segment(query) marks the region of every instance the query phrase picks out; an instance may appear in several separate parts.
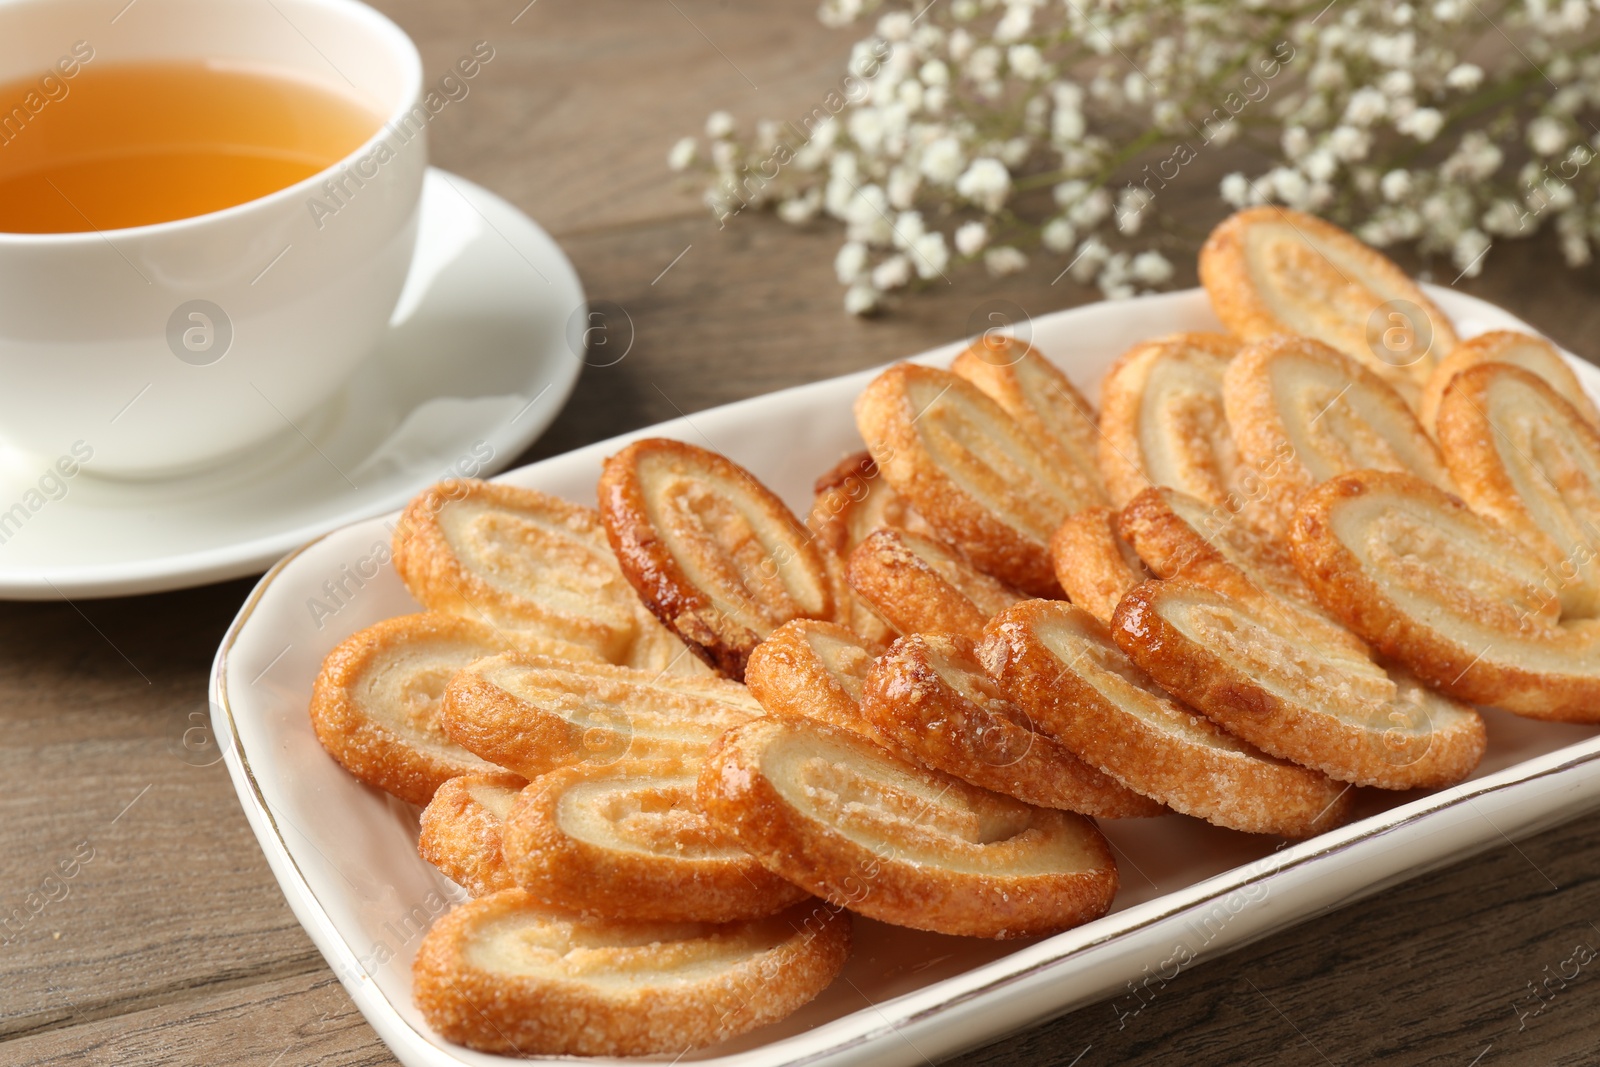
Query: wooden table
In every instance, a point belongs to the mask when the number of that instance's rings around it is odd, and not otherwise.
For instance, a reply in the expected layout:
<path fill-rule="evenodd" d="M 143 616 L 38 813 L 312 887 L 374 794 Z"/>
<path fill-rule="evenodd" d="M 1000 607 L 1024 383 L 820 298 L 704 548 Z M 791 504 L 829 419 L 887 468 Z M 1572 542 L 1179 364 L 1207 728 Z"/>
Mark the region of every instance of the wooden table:
<path fill-rule="evenodd" d="M 392 1064 L 285 905 L 206 737 L 206 678 L 215 645 L 251 583 L 243 580 L 197 590 L 115 601 L 0 606 L 0 919 L 38 893 L 51 899 L 0 948 L 0 1061 L 9 1064 Z M 433 127 L 435 161 L 511 198 L 551 230 L 571 253 L 591 297 L 627 308 L 637 334 L 631 353 L 616 366 L 586 371 L 568 408 L 523 462 L 686 412 L 886 361 L 962 335 L 978 302 L 1001 293 L 1035 314 L 1094 299 L 1094 294 L 1049 281 L 1061 267 L 1044 261 L 1004 284 L 973 278 L 905 300 L 899 314 L 871 323 L 845 317 L 830 265 L 839 237 L 830 227 L 798 232 L 768 217 L 740 216 L 720 231 L 664 162 L 668 146 L 719 107 L 743 117 L 804 115 L 837 78 L 850 36 L 818 27 L 810 0 L 743 8 L 701 0 L 461 0 L 380 0 L 383 8 L 416 38 L 434 80 L 479 40 L 494 47 L 494 59 Z M 1509 845 L 1185 972 L 1121 1029 L 1109 1004 L 1095 1005 L 960 1058 L 963 1064 L 1415 1064 L 1596 1063 L 1600 972 L 1593 964 L 1547 996 L 1541 1013 L 1520 1018 L 1513 1006 L 1583 944 L 1600 947 L 1600 816 L 1592 815 L 1516 845 Z M 1462 286 L 1507 307 L 1589 358 L 1600 356 L 1600 271 L 1559 268 L 1551 241 L 1495 249 L 1485 278 Z M 1174 209 L 1202 233 L 1220 213 L 1206 174 Z"/>

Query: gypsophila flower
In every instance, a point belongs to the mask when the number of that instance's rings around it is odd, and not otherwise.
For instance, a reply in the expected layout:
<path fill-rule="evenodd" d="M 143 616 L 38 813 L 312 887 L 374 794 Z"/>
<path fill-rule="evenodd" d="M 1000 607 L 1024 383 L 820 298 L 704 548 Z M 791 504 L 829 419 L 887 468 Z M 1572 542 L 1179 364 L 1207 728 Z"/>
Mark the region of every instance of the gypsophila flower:
<path fill-rule="evenodd" d="M 1382 91 L 1374 87 L 1367 86 L 1359 89 L 1349 97 L 1343 116 L 1347 122 L 1359 126 L 1368 126 L 1382 118 L 1388 112 L 1388 102 Z"/>
<path fill-rule="evenodd" d="M 963 224 L 954 232 L 954 245 L 961 255 L 970 257 L 975 255 L 984 248 L 988 240 L 988 231 L 984 223 L 977 221 L 970 221 Z"/>
<path fill-rule="evenodd" d="M 694 137 L 683 137 L 674 144 L 668 155 L 668 167 L 674 171 L 683 171 L 694 162 L 697 154 L 697 146 Z"/>
<path fill-rule="evenodd" d="M 1366 158 L 1371 146 L 1371 136 L 1367 131 L 1346 125 L 1339 125 L 1328 136 L 1328 147 L 1338 159 L 1348 162 L 1358 161 Z"/>
<path fill-rule="evenodd" d="M 951 280 L 978 261 L 999 278 L 1025 269 L 1032 254 L 1057 260 L 1047 267 L 1116 300 L 1171 283 L 1174 258 L 1193 256 L 1195 235 L 1166 216 L 1195 193 L 1167 194 L 1176 184 L 1215 181 L 1219 208 L 1279 204 L 1326 215 L 1378 246 L 1409 243 L 1472 274 L 1484 269 L 1489 243 L 1553 228 L 1566 263 L 1587 264 L 1600 237 L 1600 167 L 1593 165 L 1600 127 L 1600 0 L 1532 0 L 1493 10 L 1494 53 L 1479 48 L 1486 24 L 1471 0 L 1352 0 L 1294 8 L 1264 0 L 1067 0 L 823 0 L 819 16 L 828 25 L 863 25 L 843 65 L 848 75 L 799 114 L 755 122 L 744 134 L 726 111 L 708 117 L 704 142 L 685 137 L 669 146 L 668 165 L 708 175 L 705 202 L 723 224 L 750 207 L 766 207 L 792 225 L 826 219 L 843 231 L 835 268 L 851 314 L 872 314 L 897 290 Z M 1272 157 L 1259 162 L 1229 146 L 1244 142 Z"/>
<path fill-rule="evenodd" d="M 1496 199 L 1482 216 L 1482 226 L 1485 231 L 1496 236 L 1515 237 L 1524 229 L 1526 212 L 1519 204 L 1507 198 Z"/>
<path fill-rule="evenodd" d="M 1403 169 L 1396 169 L 1385 174 L 1380 183 L 1383 196 L 1387 201 L 1396 202 L 1406 199 L 1411 193 L 1413 185 L 1410 173 Z"/>
<path fill-rule="evenodd" d="M 943 233 L 938 231 L 923 233 L 910 244 L 910 258 L 919 278 L 926 279 L 943 275 L 950 258 Z"/>
<path fill-rule="evenodd" d="M 1157 251 L 1147 251 L 1134 256 L 1130 265 L 1131 275 L 1144 285 L 1155 286 L 1163 284 L 1173 276 L 1174 270 L 1170 262 Z"/>
<path fill-rule="evenodd" d="M 991 213 L 998 211 L 1003 206 L 1010 191 L 1010 174 L 1003 162 L 994 158 L 986 157 L 974 160 L 956 181 L 956 191 L 963 197 Z"/>
<path fill-rule="evenodd" d="M 1475 277 L 1481 273 L 1485 256 L 1490 246 L 1490 238 L 1485 234 L 1474 227 L 1462 233 L 1455 243 L 1452 253 L 1452 260 L 1464 277 Z"/>
<path fill-rule="evenodd" d="M 1096 189 L 1083 197 L 1068 209 L 1068 217 L 1074 224 L 1082 229 L 1090 229 L 1096 226 L 1111 213 L 1111 202 L 1109 194 L 1103 189 Z"/>
<path fill-rule="evenodd" d="M 888 174 L 887 194 L 890 205 L 901 210 L 910 208 L 915 201 L 916 195 L 921 183 L 921 177 L 918 172 L 908 167 L 897 167 Z"/>
<path fill-rule="evenodd" d="M 1094 279 L 1097 273 L 1101 271 L 1110 257 L 1109 248 L 1097 237 L 1091 237 L 1081 243 L 1069 267 L 1070 271 L 1075 281 L 1086 283 Z"/>
<path fill-rule="evenodd" d="M 1558 120 L 1548 116 L 1544 116 L 1534 120 L 1528 127 L 1528 145 L 1540 155 L 1551 156 L 1561 152 L 1567 145 L 1567 132 L 1563 124 Z"/>
<path fill-rule="evenodd" d="M 1324 182 L 1333 177 L 1338 171 L 1338 161 L 1331 150 L 1324 148 L 1310 153 L 1302 163 L 1301 168 L 1306 176 L 1315 181 Z"/>
<path fill-rule="evenodd" d="M 1482 68 L 1475 64 L 1469 62 L 1459 64 L 1451 69 L 1446 75 L 1445 82 L 1449 88 L 1466 91 L 1471 91 L 1475 89 L 1482 83 L 1484 76 Z"/>
<path fill-rule="evenodd" d="M 850 286 L 844 299 L 844 305 L 846 312 L 855 315 L 866 315 L 878 308 L 879 296 L 876 290 L 869 284 L 858 283 Z"/>
<path fill-rule="evenodd" d="M 995 277 L 1002 277 L 1017 273 L 1026 268 L 1028 260 L 1025 254 L 1012 246 L 997 246 L 984 253 L 984 262 L 988 271 Z"/>
<path fill-rule="evenodd" d="M 910 281 L 912 270 L 909 260 L 903 255 L 895 255 L 885 260 L 872 269 L 870 278 L 874 287 L 884 291 L 904 286 Z"/>
<path fill-rule="evenodd" d="M 1019 3 L 1010 6 L 996 27 L 995 32 L 995 40 L 1003 42 L 1016 41 L 1027 35 L 1032 25 L 1033 12 L 1031 4 Z"/>
<path fill-rule="evenodd" d="M 777 213 L 782 220 L 793 225 L 799 225 L 809 221 L 816 216 L 821 207 L 821 191 L 814 188 L 800 196 L 779 202 Z"/>
<path fill-rule="evenodd" d="M 1007 52 L 1007 62 L 1011 72 L 1024 79 L 1035 80 L 1042 76 L 1046 70 L 1042 55 L 1036 47 L 1030 44 L 1018 44 L 1010 47 Z"/>
<path fill-rule="evenodd" d="M 1049 221 L 1041 230 L 1041 243 L 1050 251 L 1060 253 L 1068 251 L 1077 243 L 1076 231 L 1071 222 L 1064 218 L 1058 217 Z"/>
<path fill-rule="evenodd" d="M 964 157 L 960 141 L 955 136 L 946 136 L 937 139 L 925 147 L 921 155 L 920 167 L 923 174 L 933 182 L 947 186 L 953 184 L 961 174 L 964 166 Z"/>
<path fill-rule="evenodd" d="M 865 272 L 868 260 L 868 250 L 864 243 L 856 241 L 849 241 L 842 246 L 835 258 L 834 265 L 836 275 L 841 284 L 850 284 L 860 279 Z"/>
<path fill-rule="evenodd" d="M 1444 115 L 1435 108 L 1417 108 L 1398 121 L 1395 125 L 1400 132 L 1409 134 L 1420 142 L 1427 143 L 1435 139 L 1443 125 Z"/>
<path fill-rule="evenodd" d="M 1154 200 L 1154 195 L 1144 188 L 1131 186 L 1124 189 L 1118 198 L 1116 210 L 1117 217 L 1116 222 L 1119 232 L 1128 236 L 1136 235 L 1140 229 L 1143 213 Z"/>
<path fill-rule="evenodd" d="M 1220 193 L 1225 202 L 1234 208 L 1243 208 L 1251 202 L 1251 187 L 1247 178 L 1241 173 L 1236 172 L 1228 174 L 1221 182 Z"/>

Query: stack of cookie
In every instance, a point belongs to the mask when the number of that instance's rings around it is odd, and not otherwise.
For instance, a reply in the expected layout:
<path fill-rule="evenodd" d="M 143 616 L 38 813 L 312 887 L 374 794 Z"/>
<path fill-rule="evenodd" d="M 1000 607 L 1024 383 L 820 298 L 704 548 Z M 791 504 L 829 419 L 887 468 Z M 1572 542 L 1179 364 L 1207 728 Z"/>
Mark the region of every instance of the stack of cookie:
<path fill-rule="evenodd" d="M 849 953 L 849 913 L 943 934 L 1012 938 L 1060 931 L 1106 913 L 1118 887 L 1112 851 L 1092 820 L 1180 813 L 1244 832 L 1304 838 L 1348 818 L 1352 785 L 1397 790 L 1445 786 L 1471 774 L 1487 744 L 1476 703 L 1540 717 L 1600 722 L 1600 432 L 1570 369 L 1544 340 L 1502 332 L 1459 343 L 1446 319 L 1394 265 L 1337 228 L 1287 210 L 1254 208 L 1223 223 L 1202 251 L 1201 274 L 1228 334 L 1183 334 L 1137 345 L 1107 373 L 1099 415 L 1051 361 L 1016 340 L 983 338 L 946 369 L 900 363 L 874 379 L 855 405 L 865 449 L 821 476 L 807 521 L 728 457 L 680 441 L 640 440 L 606 462 L 595 511 L 532 490 L 468 481 L 443 482 L 411 503 L 396 530 L 395 565 L 425 611 L 353 635 L 327 658 L 310 710 L 323 746 L 360 780 L 422 806 L 420 853 L 472 896 L 428 934 L 415 961 L 415 998 L 444 1037 L 487 1052 L 624 1055 L 681 1052 L 725 1039 L 793 1012 L 837 977 Z M 1374 308 L 1401 316 L 1371 342 Z"/>

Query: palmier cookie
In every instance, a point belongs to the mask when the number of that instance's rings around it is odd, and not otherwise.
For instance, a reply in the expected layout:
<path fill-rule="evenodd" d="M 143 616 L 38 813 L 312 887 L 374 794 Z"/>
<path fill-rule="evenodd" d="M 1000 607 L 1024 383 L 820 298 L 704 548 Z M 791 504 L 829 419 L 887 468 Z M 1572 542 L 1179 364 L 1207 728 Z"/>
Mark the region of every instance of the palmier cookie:
<path fill-rule="evenodd" d="M 861 689 L 873 661 L 883 651 L 844 626 L 812 620 L 793 620 L 776 630 L 752 652 L 746 673 L 746 686 L 766 711 L 809 718 L 875 738 L 870 725 L 860 716 Z"/>
<path fill-rule="evenodd" d="M 1587 722 L 1600 721 L 1600 624 L 1592 620 L 1558 621 L 1550 610 L 1560 602 L 1547 586 L 1548 568 L 1519 540 L 1454 497 L 1412 477 L 1374 472 L 1353 472 L 1334 479 L 1307 495 L 1296 523 L 1292 545 L 1297 565 L 1323 603 L 1351 628 L 1439 690 L 1457 698 L 1538 718 Z"/>
<path fill-rule="evenodd" d="M 436 612 L 387 619 L 346 639 L 328 655 L 315 682 L 309 709 L 313 727 L 324 748 L 358 779 L 417 805 L 426 805 L 438 787 L 453 777 L 497 770 L 455 742 L 445 733 L 441 697 L 449 681 L 462 667 L 504 650 L 522 648 L 559 655 L 576 663 L 595 654 L 579 646 L 565 646 L 533 635 L 503 631 L 471 619 Z"/>
<path fill-rule="evenodd" d="M 1098 435 L 1095 410 L 1056 365 L 1025 342 L 1009 336 L 984 334 L 951 363 L 952 372 L 974 384 L 1008 413 L 1025 434 L 1049 454 L 1059 475 L 1074 477 L 1084 498 L 1092 498 L 1095 504 L 1106 503 L 1098 463 Z"/>
<path fill-rule="evenodd" d="M 442 481 L 414 498 L 403 513 L 394 534 L 396 569 L 415 598 L 432 610 L 478 618 L 502 628 L 526 629 L 590 648 L 606 661 L 646 669 L 703 674 L 703 666 L 646 611 L 613 557 L 597 512 L 539 491 L 477 480 Z"/>
<path fill-rule="evenodd" d="M 623 922 L 584 918 L 544 904 L 522 889 L 509 889 L 454 908 L 424 938 L 413 966 L 414 997 L 427 1023 L 445 1039 L 484 1052 L 524 1056 L 547 1055 L 631 1056 L 679 1054 L 722 1041 L 787 1016 L 825 989 L 843 968 L 850 948 L 849 917 L 804 903 L 770 918 L 728 924 Z"/>
<path fill-rule="evenodd" d="M 757 918 L 776 913 L 804 898 L 806 892 L 766 870 L 707 820 L 694 799 L 700 759 L 581 764 L 548 773 L 531 782 L 515 800 L 504 825 L 505 862 L 516 883 L 548 903 L 588 915 L 627 920 L 724 922 Z"/>
<path fill-rule="evenodd" d="M 1117 359 L 1102 380 L 1098 464 L 1112 503 L 1119 508 L 1149 486 L 1169 486 L 1221 508 L 1238 489 L 1239 461 L 1225 413 L 1222 395 L 1223 374 L 1239 347 L 1239 340 L 1223 334 L 1193 332 L 1176 334 L 1134 346 Z"/>
<path fill-rule="evenodd" d="M 1589 425 L 1600 425 L 1600 412 L 1586 392 L 1574 371 L 1554 345 L 1541 337 L 1513 331 L 1491 331 L 1461 342 L 1433 371 L 1424 390 L 1418 409 L 1418 418 L 1429 433 L 1435 433 L 1438 407 L 1446 389 L 1458 374 L 1481 363 L 1491 362 L 1512 364 L 1532 373 L 1544 380 L 1560 396 L 1567 399 Z"/>
<path fill-rule="evenodd" d="M 420 816 L 419 855 L 476 898 L 516 885 L 506 865 L 502 845 L 502 828 L 511 806 L 527 783 L 521 776 L 502 772 L 464 775 L 447 781 L 437 789 Z"/>
<path fill-rule="evenodd" d="M 1154 487 L 1137 496 L 1119 515 L 1118 529 L 1158 579 L 1182 577 L 1263 610 L 1307 640 L 1314 641 L 1329 655 L 1352 656 L 1364 661 L 1372 658 L 1365 643 L 1326 614 L 1295 568 L 1286 545 L 1269 538 L 1250 525 L 1172 489 Z"/>
<path fill-rule="evenodd" d="M 741 679 L 749 653 L 771 630 L 795 617 L 850 623 L 850 597 L 837 566 L 785 504 L 747 471 L 717 453 L 681 442 L 657 438 L 635 442 L 607 460 L 599 482 L 600 515 L 623 571 L 651 611 L 715 667 L 736 680 Z"/>
<path fill-rule="evenodd" d="M 933 536 L 932 528 L 879 474 L 869 452 L 862 450 L 845 458 L 817 480 L 814 487 L 815 499 L 806 523 L 812 532 L 842 559 L 858 544 L 875 531 L 885 528 L 898 529 L 925 536 Z"/>
<path fill-rule="evenodd" d="M 834 905 L 893 924 L 948 934 L 996 938 L 1024 937 L 1063 930 L 1101 916 L 1109 909 L 1117 887 L 1117 871 L 1109 846 L 1091 821 L 1067 812 L 1034 807 L 902 760 L 858 735 L 804 719 L 769 714 L 727 734 L 698 780 L 701 808 L 765 866 Z"/>
<path fill-rule="evenodd" d="M 900 634 L 934 631 L 959 633 L 976 640 L 988 618 L 1023 598 L 1022 594 L 977 569 L 956 550 L 933 539 L 887 529 L 872 534 L 852 552 L 846 563 L 846 576 L 854 591 Z"/>
<path fill-rule="evenodd" d="M 1018 426 L 1002 408 L 970 382 L 947 371 L 903 362 L 881 373 L 855 401 L 856 421 L 883 477 L 910 502 L 943 539 L 964 553 L 980 569 L 1033 595 L 1056 595 L 1059 591 L 1049 560 L 1048 541 L 1061 521 L 1076 510 L 1102 502 L 1069 473 L 1057 470 L 1050 456 Z"/>
<path fill-rule="evenodd" d="M 1478 364 L 1458 374 L 1446 390 L 1438 412 L 1439 444 L 1462 496 L 1473 509 L 1493 519 L 1530 547 L 1546 566 L 1542 584 L 1567 618 L 1600 617 L 1600 431 L 1544 379 L 1519 367 L 1497 362 Z"/>
<path fill-rule="evenodd" d="M 1475 710 L 1429 690 L 1407 675 L 1391 675 L 1370 661 L 1331 656 L 1272 614 L 1182 579 L 1142 584 L 1125 598 L 1113 616 L 1112 635 L 1119 647 L 1160 686 L 1239 737 L 1274 756 L 1304 765 L 1341 781 L 1391 790 L 1445 786 L 1465 778 L 1479 762 L 1485 747 L 1485 728 Z"/>
<path fill-rule="evenodd" d="M 899 639 L 871 666 L 862 690 L 862 716 L 871 723 L 882 743 L 907 759 L 920 762 L 985 789 L 1011 796 L 1030 804 L 1110 818 L 1157 816 L 1163 812 L 1162 806 L 1085 763 L 1048 734 L 1039 731 L 1023 709 L 1010 701 L 977 660 L 973 641 L 958 635 L 925 633 Z"/>
<path fill-rule="evenodd" d="M 1173 809 L 1234 830 L 1302 837 L 1321 832 L 1344 822 L 1350 810 L 1349 789 L 1310 769 L 1266 755 L 1170 697 L 1114 645 L 1104 627 L 1081 608 L 1059 602 L 1035 600 L 1016 605 L 990 620 L 979 658 L 1009 696 L 1041 727 L 1092 765 Z"/>
<path fill-rule="evenodd" d="M 626 758 L 697 756 L 723 731 L 763 711 L 744 686 L 714 677 L 694 678 L 641 671 L 601 664 L 577 665 L 510 654 L 481 659 L 458 673 L 446 688 L 441 702 L 443 727 L 453 742 L 489 761 L 531 779 L 558 768 L 580 764 L 608 764 Z"/>
<path fill-rule="evenodd" d="M 1353 358 L 1396 388 L 1408 403 L 1415 403 L 1438 360 L 1450 354 L 1458 341 L 1450 321 L 1397 265 L 1347 232 L 1314 216 L 1280 207 L 1266 206 L 1239 211 L 1215 228 L 1199 254 L 1199 275 L 1218 317 L 1231 332 L 1249 341 L 1275 334 L 1297 334 L 1320 341 Z"/>
<path fill-rule="evenodd" d="M 1138 556 L 1116 531 L 1118 513 L 1111 508 L 1095 507 L 1080 511 L 1063 522 L 1051 541 L 1051 558 L 1057 578 L 1070 601 L 1103 623 L 1108 623 L 1117 604 L 1128 591 L 1151 576 Z"/>
<path fill-rule="evenodd" d="M 1316 484 L 1350 469 L 1404 470 L 1447 488 L 1450 480 L 1436 447 L 1398 393 L 1365 367 L 1316 340 L 1279 335 L 1247 344 L 1230 364 L 1223 381 L 1226 412 L 1240 454 L 1258 482 L 1243 511 L 1273 537 L 1286 537 L 1299 497 Z"/>

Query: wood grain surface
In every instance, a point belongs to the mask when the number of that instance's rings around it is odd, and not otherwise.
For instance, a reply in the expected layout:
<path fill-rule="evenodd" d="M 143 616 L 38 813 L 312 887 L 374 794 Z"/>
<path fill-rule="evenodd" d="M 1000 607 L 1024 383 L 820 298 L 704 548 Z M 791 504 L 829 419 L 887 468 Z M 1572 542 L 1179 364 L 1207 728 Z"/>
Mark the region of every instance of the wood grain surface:
<path fill-rule="evenodd" d="M 1054 277 L 1062 264 L 1042 260 L 1004 284 L 968 275 L 903 299 L 893 315 L 871 322 L 845 317 L 830 265 L 840 237 L 830 227 L 794 230 L 767 216 L 742 215 L 720 229 L 699 204 L 698 189 L 666 170 L 666 149 L 720 107 L 744 119 L 805 114 L 838 77 L 851 36 L 818 26 L 812 0 L 748 5 L 680 0 L 378 0 L 418 42 L 431 80 L 483 40 L 495 57 L 432 129 L 435 162 L 503 194 L 541 222 L 568 248 L 591 298 L 627 310 L 633 345 L 617 365 L 586 368 L 569 407 L 520 463 L 709 406 L 883 362 L 961 336 L 984 300 L 1000 296 L 1037 315 L 1096 297 Z M 207 732 L 206 676 L 217 641 L 251 584 L 241 581 L 159 596 L 68 604 L 0 604 L 0 912 L 27 916 L 0 934 L 0 1064 L 393 1064 L 290 913 L 245 822 Z M 1585 1064 L 1599 1063 L 1600 963 L 1546 983 L 1581 946 L 1600 947 L 1600 815 L 1585 816 L 1182 972 L 1129 1017 L 1103 1002 L 959 1057 L 965 1065 L 1244 1064 L 1420 1065 Z M 1589 359 L 1600 357 L 1600 271 L 1563 269 L 1550 241 L 1497 247 L 1484 277 L 1460 285 L 1506 307 Z M 1171 250 L 1190 285 L 1194 239 L 1220 217 L 1214 178 L 1239 161 L 1218 160 L 1161 207 L 1185 223 Z"/>

